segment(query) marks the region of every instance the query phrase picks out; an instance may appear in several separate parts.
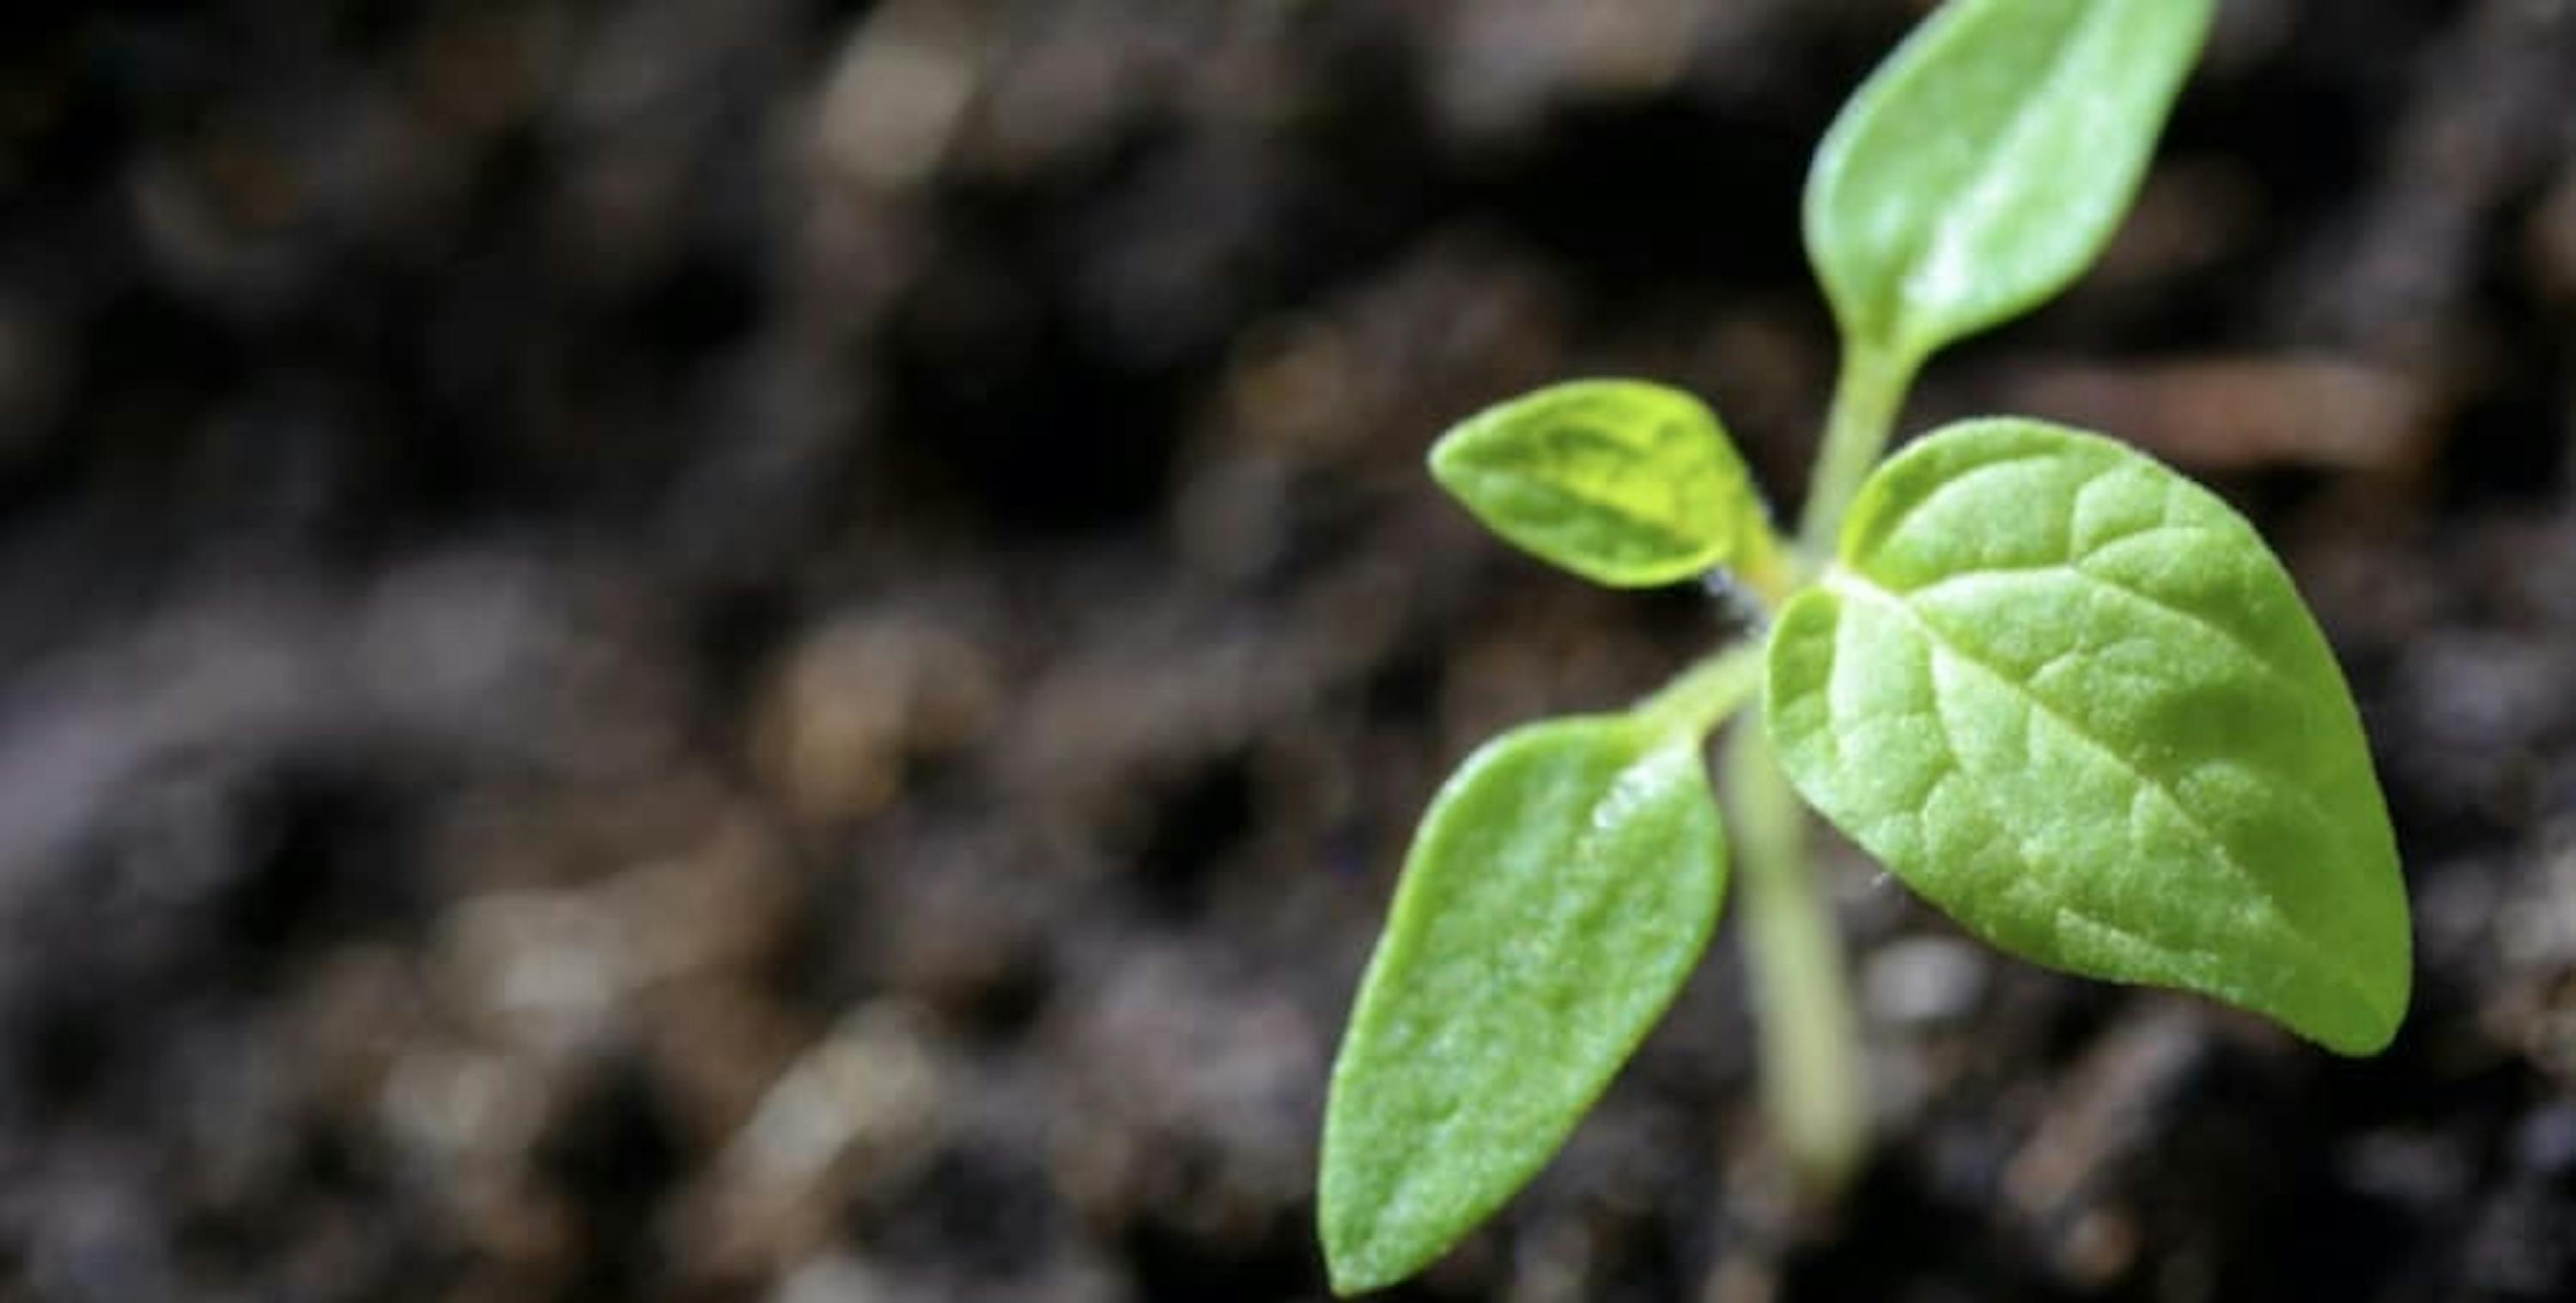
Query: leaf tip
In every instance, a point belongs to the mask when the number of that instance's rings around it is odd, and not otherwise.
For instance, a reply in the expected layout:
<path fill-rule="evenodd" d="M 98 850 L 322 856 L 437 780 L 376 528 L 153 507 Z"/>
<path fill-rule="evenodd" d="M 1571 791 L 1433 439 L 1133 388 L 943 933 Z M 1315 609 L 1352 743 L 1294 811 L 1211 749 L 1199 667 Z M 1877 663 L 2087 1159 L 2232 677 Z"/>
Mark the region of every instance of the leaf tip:
<path fill-rule="evenodd" d="M 1448 1246 L 1445 1238 L 1425 1241 L 1419 1225 L 1397 1213 L 1404 1199 L 1400 1188 L 1420 1172 L 1415 1160 L 1395 1156 L 1400 1149 L 1370 1125 L 1364 1099 L 1346 1084 L 1352 1050 L 1347 1039 L 1328 1095 L 1317 1183 L 1316 1229 L 1332 1295 L 1346 1298 L 1392 1286 L 1419 1270 Z"/>
<path fill-rule="evenodd" d="M 1475 420 L 1470 418 L 1451 427 L 1435 440 L 1425 455 L 1426 468 L 1437 483 L 1454 497 L 1464 502 L 1469 500 L 1461 482 L 1468 472 L 1465 463 L 1465 444 Z"/>
<path fill-rule="evenodd" d="M 1328 1245 L 1326 1256 L 1327 1280 L 1331 1292 L 1335 1298 L 1350 1298 L 1382 1288 L 1394 1281 L 1382 1273 L 1372 1270 L 1368 1264 L 1333 1252 Z"/>
<path fill-rule="evenodd" d="M 1429 1260 L 1427 1255 L 1392 1252 L 1372 1224 L 1334 1216 L 1329 1196 L 1317 1219 L 1329 1288 L 1335 1297 L 1348 1298 L 1386 1288 L 1415 1273 Z"/>
<path fill-rule="evenodd" d="M 2358 991 L 2351 1007 L 2351 1016 L 2329 1027 L 2321 1022 L 2294 1028 L 2329 1051 L 2350 1058 L 2374 1057 L 2389 1048 L 2402 1028 L 2411 1000 L 2411 962 L 2402 960 L 2387 967 L 2366 990 Z"/>

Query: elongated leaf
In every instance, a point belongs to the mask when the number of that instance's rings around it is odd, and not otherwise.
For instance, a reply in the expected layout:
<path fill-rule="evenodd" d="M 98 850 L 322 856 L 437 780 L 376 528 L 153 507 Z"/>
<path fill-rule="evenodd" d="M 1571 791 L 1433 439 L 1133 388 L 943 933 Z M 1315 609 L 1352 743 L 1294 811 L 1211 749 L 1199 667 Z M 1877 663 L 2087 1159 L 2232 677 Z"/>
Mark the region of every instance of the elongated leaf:
<path fill-rule="evenodd" d="M 2029 420 L 1985 420 L 1948 427 L 1893 458 L 1864 487 L 1845 526 L 1838 568 L 1783 609 L 1769 652 L 1768 719 L 1785 767 L 1801 794 L 1904 881 L 1971 930 L 2008 951 L 2076 973 L 2196 990 L 2269 1015 L 2336 1051 L 2368 1054 L 2390 1041 L 2409 1001 L 2409 921 L 2391 830 L 2354 706 L 2329 650 L 2286 575 L 2249 525 L 2216 497 L 2118 443 Z"/>
<path fill-rule="evenodd" d="M 1713 414 L 1690 394 L 1637 380 L 1581 380 L 1554 385 L 1489 409 L 1456 426 L 1436 444 L 1429 459 L 1434 476 L 1492 530 L 1533 555 L 1602 584 L 1617 587 L 1653 586 L 1693 577 L 1768 542 L 1768 525 L 1744 464 Z"/>
<path fill-rule="evenodd" d="M 1724 876 L 1723 843 L 1695 732 L 1661 730 L 1634 716 L 1585 716 L 1527 725 L 1492 741 L 1467 760 L 1435 799 L 1418 831 L 1387 928 L 1370 965 L 1334 1071 L 1325 1123 L 1319 1197 L 1320 1228 L 1335 1289 L 1346 1294 L 1391 1283 L 1423 1267 L 1491 1212 L 1541 1168 L 1668 1004 L 1706 946 L 1720 906 Z"/>
<path fill-rule="evenodd" d="M 2205 36 L 2213 0 L 1949 0 L 1854 95 L 1821 144 L 1804 197 L 1807 248 L 1847 337 L 1911 358 L 2021 313 L 2057 291 L 2092 262 L 2129 206 L 2172 102 Z"/>

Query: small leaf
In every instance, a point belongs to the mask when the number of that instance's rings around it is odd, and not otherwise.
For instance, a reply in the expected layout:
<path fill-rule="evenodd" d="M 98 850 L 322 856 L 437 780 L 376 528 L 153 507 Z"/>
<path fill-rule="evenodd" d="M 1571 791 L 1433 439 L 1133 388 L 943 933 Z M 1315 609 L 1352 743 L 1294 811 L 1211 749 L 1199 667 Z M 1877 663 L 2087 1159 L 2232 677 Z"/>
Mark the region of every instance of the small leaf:
<path fill-rule="evenodd" d="M 1429 460 L 1433 475 L 1486 525 L 1518 547 L 1595 582 L 1616 587 L 1644 587 L 1685 580 L 1768 546 L 1769 527 L 1744 464 L 1712 413 L 1690 394 L 1654 384 L 1623 380 L 1582 380 L 1554 385 L 1486 410 L 1455 427 L 1434 446 Z"/>
<path fill-rule="evenodd" d="M 1863 487 L 1843 530 L 1839 566 L 1783 609 L 1770 645 L 1767 714 L 1786 771 L 1805 798 L 1909 885 L 1976 934 L 2019 956 L 2081 974 L 2195 990 L 2262 1013 L 2341 1053 L 2373 1053 L 2391 1040 L 2409 1001 L 2409 919 L 2391 829 L 2356 710 L 2328 647 L 2284 572 L 2248 523 L 2209 492 L 2115 442 L 2038 422 L 2006 419 L 1955 424 L 1895 456 Z"/>
<path fill-rule="evenodd" d="M 1544 1165 L 1670 1002 L 1707 944 L 1719 910 L 1725 873 L 1721 834 L 1695 732 L 1663 730 L 1636 716 L 1584 716 L 1526 725 L 1491 741 L 1469 758 L 1436 796 L 1415 837 L 1386 931 L 1369 966 L 1332 1078 L 1320 1166 L 1319 1223 L 1335 1289 L 1345 1294 L 1382 1286 L 1416 1272 L 1492 1212 Z"/>
<path fill-rule="evenodd" d="M 1855 92 L 1820 146 L 1803 199 L 1806 245 L 1846 337 L 1912 359 L 2023 312 L 2059 290 L 2092 262 L 2129 206 L 2165 118 L 2208 28 L 2213 0 L 1949 0 Z"/>

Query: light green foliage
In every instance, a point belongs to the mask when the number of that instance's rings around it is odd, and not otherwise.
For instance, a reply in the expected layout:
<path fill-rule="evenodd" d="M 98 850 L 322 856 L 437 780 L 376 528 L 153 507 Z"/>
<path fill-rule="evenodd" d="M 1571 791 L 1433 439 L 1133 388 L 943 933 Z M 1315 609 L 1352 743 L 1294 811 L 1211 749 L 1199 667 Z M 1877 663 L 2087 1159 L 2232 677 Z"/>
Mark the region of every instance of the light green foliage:
<path fill-rule="evenodd" d="M 1671 732 L 1649 716 L 1582 716 L 1522 727 L 1475 752 L 1435 798 L 1418 832 L 1388 924 L 1370 966 L 1334 1071 L 1324 1133 L 1319 1219 L 1334 1286 L 1344 1292 L 1381 1286 L 1415 1272 L 1491 1212 L 1543 1165 L 1670 1001 L 1706 946 L 1723 896 L 1724 846 L 1695 731 Z"/>
<path fill-rule="evenodd" d="M 2409 932 L 2394 843 L 2357 715 L 2331 653 L 2284 572 L 2249 525 L 2218 499 L 2150 459 L 2101 438 L 2029 420 L 1993 419 L 1957 424 L 1916 443 L 1870 478 L 1844 525 L 1838 568 L 1787 604 L 1772 640 L 1766 716 L 1787 772 L 1804 797 L 1915 890 L 1996 946 L 2044 964 L 2094 976 L 2195 989 L 2267 1014 L 2343 1053 L 2373 1053 L 2389 1042 L 2409 999 Z"/>
<path fill-rule="evenodd" d="M 1693 396 L 1668 387 L 1631 380 L 1579 380 L 1551 386 L 1487 410 L 1456 426 L 1435 445 L 1429 461 L 1435 477 L 1493 531 L 1531 554 L 1606 586 L 1652 586 L 1688 579 L 1768 545 L 1768 525 L 1744 464 L 1713 414 Z"/>
<path fill-rule="evenodd" d="M 2389 1044 L 2409 1004 L 2412 946 L 2393 837 L 2354 704 L 2325 642 L 2278 561 L 2225 503 L 2151 460 L 2100 437 L 2017 418 L 1958 424 L 1879 464 L 1913 372 L 1939 346 L 2029 309 L 2094 259 L 2134 195 L 2158 131 L 2210 22 L 2211 0 L 1950 0 L 1859 91 L 1822 145 L 1806 190 L 1806 239 L 1843 333 L 1843 369 L 1795 549 L 1777 540 L 1743 463 L 1712 414 L 1685 393 L 1635 381 L 1581 381 L 1544 389 L 1465 421 L 1434 448 L 1433 473 L 1484 522 L 1517 546 L 1604 585 L 1661 585 L 1724 566 L 1773 615 L 1624 714 L 1563 719 L 1510 732 L 1469 757 L 1425 814 L 1334 1071 L 1323 1142 L 1319 1220 L 1337 1291 L 1391 1284 L 1431 1261 L 1539 1170 L 1665 1008 L 1709 938 L 1725 884 L 1724 850 L 1700 752 L 1760 686 L 1763 723 L 1739 725 L 1725 764 L 1774 1141 L 1807 1191 L 1827 1195 L 1867 1153 L 1865 1081 L 1833 914 L 1811 880 L 1801 795 L 1930 902 L 2003 950 L 2079 974 L 2193 990 L 2257 1011 L 2338 1052 L 2368 1054 Z"/>
<path fill-rule="evenodd" d="M 1952 0 L 1933 15 L 1854 95 L 1821 144 L 1805 193 L 1804 222 L 1809 253 L 1851 344 L 1917 361 L 1938 347 L 2019 314 L 2064 286 L 2092 262 L 2132 200 L 2171 102 L 2196 55 L 2210 19 L 2212 0 Z"/>

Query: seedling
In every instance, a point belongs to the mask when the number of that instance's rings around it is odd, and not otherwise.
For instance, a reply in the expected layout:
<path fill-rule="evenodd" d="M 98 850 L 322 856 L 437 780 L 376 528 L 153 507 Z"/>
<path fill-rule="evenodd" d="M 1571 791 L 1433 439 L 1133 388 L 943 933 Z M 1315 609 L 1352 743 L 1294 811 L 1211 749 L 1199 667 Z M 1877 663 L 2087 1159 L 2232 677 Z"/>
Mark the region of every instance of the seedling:
<path fill-rule="evenodd" d="M 2390 826 L 2348 686 L 2291 580 L 2248 523 L 2218 498 L 2143 454 L 2100 436 L 2020 417 L 1965 420 L 1880 460 L 1911 377 L 1936 349 L 2030 309 L 2090 264 L 2126 209 L 2210 20 L 2211 0 L 1950 0 L 1865 82 L 1822 141 L 1804 195 L 1804 239 L 1844 341 L 1841 372 L 1797 539 L 1781 539 L 1717 417 L 1692 396 L 1636 380 L 1576 380 L 1502 404 L 1457 426 L 1430 453 L 1434 477 L 1510 543 L 1599 584 L 1644 588 L 1715 573 L 1758 600 L 1766 618 L 1629 710 L 1541 721 L 1506 732 L 1467 757 L 1424 814 L 1334 1069 L 1320 1164 L 1319 1223 L 1335 1289 L 1361 1292 L 1416 1273 L 1543 1167 L 1672 999 L 1710 940 L 1727 884 L 1729 824 L 1744 891 L 1768 1105 L 1784 1151 L 1810 1189 L 1831 1191 L 1866 1145 L 1855 1032 L 1838 938 L 1809 866 L 1799 798 L 1963 928 L 2010 954 L 2077 975 L 2190 990 L 2260 1013 L 2334 1052 L 2373 1054 L 2391 1041 L 2410 999 L 2410 924 Z M 1702 764 L 1711 736 L 1740 713 L 1722 754 L 1725 821 Z"/>

